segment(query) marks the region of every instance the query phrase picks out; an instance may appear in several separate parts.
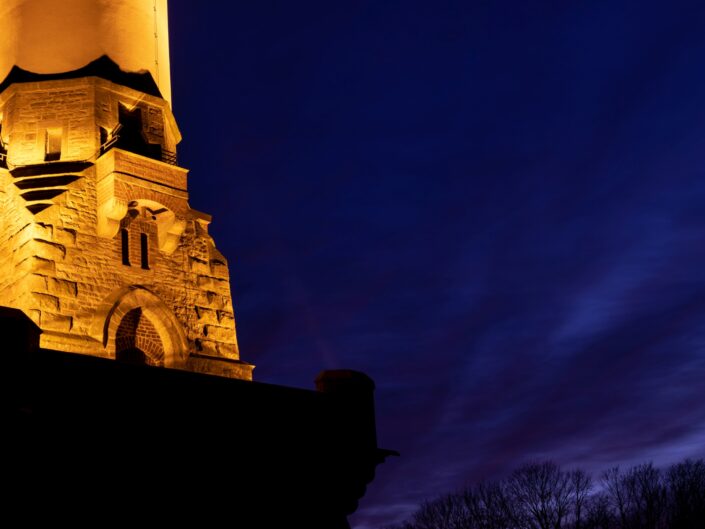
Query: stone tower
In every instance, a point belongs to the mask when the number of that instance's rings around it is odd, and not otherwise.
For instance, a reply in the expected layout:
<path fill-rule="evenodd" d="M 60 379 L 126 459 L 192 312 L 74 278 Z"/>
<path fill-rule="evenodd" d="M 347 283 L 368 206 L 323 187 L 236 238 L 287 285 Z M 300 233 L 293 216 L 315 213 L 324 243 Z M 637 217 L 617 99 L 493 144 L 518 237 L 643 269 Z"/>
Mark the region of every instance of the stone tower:
<path fill-rule="evenodd" d="M 239 360 L 227 262 L 207 232 L 212 217 L 189 208 L 186 170 L 177 165 L 176 146 L 182 140 L 170 106 L 167 0 L 1 0 L 0 15 L 4 29 L 0 37 L 0 277 L 0 304 L 21 309 L 42 329 L 41 346 L 45 348 L 251 380 L 252 366 Z"/>

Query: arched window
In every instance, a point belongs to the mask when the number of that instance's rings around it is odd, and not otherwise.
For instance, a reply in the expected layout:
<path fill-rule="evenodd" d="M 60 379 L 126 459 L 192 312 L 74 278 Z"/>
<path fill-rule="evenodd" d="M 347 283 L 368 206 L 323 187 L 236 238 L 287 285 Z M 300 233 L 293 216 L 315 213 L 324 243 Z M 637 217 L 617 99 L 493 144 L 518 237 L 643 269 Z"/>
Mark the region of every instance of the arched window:
<path fill-rule="evenodd" d="M 120 239 L 122 264 L 126 266 L 138 266 L 143 270 L 150 270 L 155 259 L 158 239 L 158 216 L 161 211 L 156 211 L 135 201 L 130 203 L 127 214 L 121 221 Z"/>

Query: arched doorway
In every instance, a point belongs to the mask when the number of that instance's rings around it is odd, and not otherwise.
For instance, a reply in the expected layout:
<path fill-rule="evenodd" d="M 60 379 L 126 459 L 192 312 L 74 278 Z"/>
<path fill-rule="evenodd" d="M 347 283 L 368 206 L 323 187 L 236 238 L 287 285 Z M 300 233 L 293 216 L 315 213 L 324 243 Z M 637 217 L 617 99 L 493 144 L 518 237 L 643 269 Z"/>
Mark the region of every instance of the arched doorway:
<path fill-rule="evenodd" d="M 164 366 L 165 353 L 162 341 L 156 328 L 139 307 L 127 312 L 120 322 L 115 335 L 115 343 L 116 359 L 127 363 L 156 366 Z"/>
<path fill-rule="evenodd" d="M 155 294 L 140 286 L 131 286 L 116 291 L 105 299 L 94 315 L 94 322 L 90 334 L 103 343 L 107 357 L 128 361 L 163 366 L 169 368 L 179 368 L 187 362 L 189 351 L 188 343 L 182 324 L 175 316 L 171 309 L 164 304 Z M 140 353 L 146 356 L 143 363 Z M 137 348 L 139 352 L 129 351 Z"/>

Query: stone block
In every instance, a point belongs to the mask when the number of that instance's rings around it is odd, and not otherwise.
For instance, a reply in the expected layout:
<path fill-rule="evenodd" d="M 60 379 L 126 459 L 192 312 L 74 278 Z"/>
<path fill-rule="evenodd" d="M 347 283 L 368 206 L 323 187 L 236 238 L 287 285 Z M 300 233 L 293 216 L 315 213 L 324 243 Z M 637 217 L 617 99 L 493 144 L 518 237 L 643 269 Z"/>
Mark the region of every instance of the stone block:
<path fill-rule="evenodd" d="M 76 242 L 76 230 L 67 228 L 57 228 L 55 232 L 55 240 L 56 242 L 65 246 L 75 246 Z"/>
<path fill-rule="evenodd" d="M 39 305 L 40 309 L 45 310 L 56 311 L 60 311 L 60 303 L 58 297 L 42 293 L 34 292 L 32 294 L 34 298 Z"/>
<path fill-rule="evenodd" d="M 70 332 L 72 328 L 73 318 L 69 316 L 48 312 L 42 312 L 40 322 L 40 327 L 46 330 L 49 330 L 63 332 Z"/>
<path fill-rule="evenodd" d="M 212 275 L 216 277 L 216 278 L 228 280 L 229 278 L 229 272 L 227 264 L 220 260 L 211 260 L 211 271 Z"/>
<path fill-rule="evenodd" d="M 203 288 L 213 292 L 222 296 L 223 294 L 230 295 L 230 286 L 229 281 L 220 278 L 216 278 L 211 276 L 198 276 L 198 284 L 199 288 Z"/>
<path fill-rule="evenodd" d="M 204 323 L 215 324 L 219 322 L 216 310 L 196 306 L 196 311 L 199 323 Z"/>
<path fill-rule="evenodd" d="M 56 271 L 56 266 L 53 261 L 32 255 L 18 263 L 16 267 L 17 270 L 22 273 L 32 272 L 41 274 L 54 275 Z"/>
<path fill-rule="evenodd" d="M 219 343 L 217 347 L 218 348 L 219 356 L 225 359 L 234 360 L 239 360 L 239 353 L 237 343 Z"/>
<path fill-rule="evenodd" d="M 227 327 L 234 327 L 235 318 L 233 312 L 227 311 L 222 310 L 217 312 L 218 322 Z"/>
<path fill-rule="evenodd" d="M 210 268 L 207 262 L 197 257 L 189 257 L 190 270 L 195 273 L 200 274 L 206 275 L 210 274 Z"/>
<path fill-rule="evenodd" d="M 206 325 L 204 329 L 204 335 L 208 337 L 209 339 L 224 343 L 235 343 L 235 335 L 234 328 L 228 328 L 211 325 Z"/>
<path fill-rule="evenodd" d="M 199 275 L 197 279 L 197 286 L 202 289 L 214 290 L 215 287 L 213 279 L 209 276 L 203 275 Z"/>
<path fill-rule="evenodd" d="M 60 261 L 64 259 L 66 254 L 66 248 L 62 245 L 38 239 L 32 239 L 19 248 L 16 253 L 16 258 L 20 261 L 32 256 L 52 261 Z"/>
<path fill-rule="evenodd" d="M 34 222 L 26 225 L 19 231 L 15 239 L 20 247 L 35 239 L 41 239 L 47 241 L 53 241 L 53 226 L 49 224 L 39 223 Z"/>
<path fill-rule="evenodd" d="M 29 274 L 26 279 L 26 285 L 27 289 L 33 292 L 47 292 L 47 279 L 45 276 L 37 274 Z"/>
<path fill-rule="evenodd" d="M 41 318 L 41 311 L 36 309 L 32 309 L 28 311 L 27 311 L 29 316 L 32 321 L 38 325 L 39 325 Z"/>
<path fill-rule="evenodd" d="M 217 347 L 217 343 L 214 341 L 202 338 L 197 340 L 196 348 L 198 352 L 209 356 L 217 357 L 219 354 Z"/>
<path fill-rule="evenodd" d="M 211 308 L 217 309 L 221 308 L 222 303 L 218 304 L 220 296 L 214 292 L 212 292 L 205 290 L 200 290 L 197 294 L 197 304 Z"/>
<path fill-rule="evenodd" d="M 48 292 L 63 297 L 76 297 L 78 292 L 77 282 L 63 279 L 51 278 L 47 278 L 46 280 Z"/>

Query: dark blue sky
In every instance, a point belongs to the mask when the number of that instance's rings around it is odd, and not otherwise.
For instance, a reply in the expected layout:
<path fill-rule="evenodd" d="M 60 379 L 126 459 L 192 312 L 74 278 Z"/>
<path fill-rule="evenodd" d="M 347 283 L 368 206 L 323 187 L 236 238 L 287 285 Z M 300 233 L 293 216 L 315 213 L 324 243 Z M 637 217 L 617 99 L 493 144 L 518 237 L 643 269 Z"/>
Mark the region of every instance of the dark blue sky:
<path fill-rule="evenodd" d="M 705 2 L 581 2 L 365 0 L 276 1 L 214 3 L 170 2 L 175 112 L 184 134 L 179 159 L 190 170 L 191 205 L 214 215 L 212 234 L 230 262 L 242 358 L 256 364 L 257 380 L 306 387 L 321 369 L 347 367 L 365 371 L 376 380 L 380 444 L 404 455 L 382 466 L 353 523 L 359 528 L 377 527 L 406 515 L 421 500 L 483 478 L 500 477 L 527 459 L 548 458 L 597 471 L 611 465 L 705 457 Z"/>

